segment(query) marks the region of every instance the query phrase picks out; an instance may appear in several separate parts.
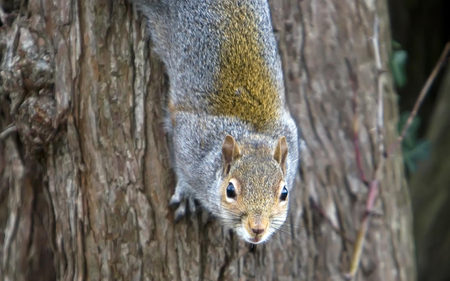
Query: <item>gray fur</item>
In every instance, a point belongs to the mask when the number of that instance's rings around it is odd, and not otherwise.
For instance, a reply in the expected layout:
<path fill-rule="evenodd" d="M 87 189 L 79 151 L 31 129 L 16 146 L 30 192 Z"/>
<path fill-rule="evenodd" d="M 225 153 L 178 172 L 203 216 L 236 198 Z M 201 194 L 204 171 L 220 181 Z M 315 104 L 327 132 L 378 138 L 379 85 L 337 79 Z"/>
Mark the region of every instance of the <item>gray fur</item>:
<path fill-rule="evenodd" d="M 297 170 L 299 154 L 297 128 L 287 109 L 285 102 L 283 80 L 280 61 L 270 20 L 270 15 L 267 1 L 261 0 L 177 0 L 147 1 L 133 1 L 148 19 L 148 24 L 155 51 L 159 55 L 166 66 L 170 82 L 169 100 L 175 104 L 180 105 L 190 110 L 178 111 L 172 117 L 168 116 L 169 132 L 172 138 L 175 171 L 177 176 L 177 187 L 171 203 L 178 203 L 184 198 L 195 198 L 209 211 L 214 215 L 219 215 L 221 194 L 219 188 L 222 181 L 222 160 L 221 149 L 226 134 L 233 136 L 238 144 L 260 143 L 274 150 L 278 139 L 282 136 L 286 137 L 288 145 L 288 156 L 286 166 L 286 179 L 288 190 L 292 189 Z M 231 1 L 235 3 L 244 2 L 255 15 L 258 20 L 258 35 L 263 45 L 263 56 L 270 67 L 269 71 L 274 78 L 276 88 L 282 102 L 278 120 L 263 132 L 257 131 L 244 122 L 234 117 L 210 115 L 207 95 L 214 93 L 214 77 L 219 68 L 219 58 L 220 42 L 226 39 L 219 26 L 226 16 L 221 11 L 223 4 Z M 183 215 L 186 205 L 182 204 L 176 215 Z"/>
<path fill-rule="evenodd" d="M 258 16 L 261 41 L 264 46 L 264 57 L 269 65 L 274 67 L 270 69 L 275 78 L 279 92 L 284 93 L 283 81 L 280 62 L 272 29 L 267 1 L 255 0 L 242 0 L 238 1 L 230 0 L 176 0 L 148 1 L 140 0 L 136 2 L 138 7 L 148 19 L 148 25 L 155 51 L 165 63 L 170 81 L 170 98 L 174 104 L 182 104 L 199 112 L 207 110 L 207 99 L 204 97 L 214 91 L 213 78 L 219 68 L 219 58 L 220 42 L 226 39 L 220 28 L 221 24 L 227 16 L 220 12 L 225 2 L 242 2 L 251 7 Z M 284 100 L 284 94 L 280 96 Z"/>

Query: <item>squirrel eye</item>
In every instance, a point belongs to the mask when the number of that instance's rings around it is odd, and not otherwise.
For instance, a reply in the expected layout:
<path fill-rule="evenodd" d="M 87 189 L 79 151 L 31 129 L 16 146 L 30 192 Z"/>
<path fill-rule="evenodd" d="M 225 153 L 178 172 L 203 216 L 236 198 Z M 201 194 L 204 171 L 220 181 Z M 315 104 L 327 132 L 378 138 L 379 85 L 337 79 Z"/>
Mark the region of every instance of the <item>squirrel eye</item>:
<path fill-rule="evenodd" d="M 282 190 L 280 195 L 280 199 L 281 201 L 285 201 L 286 200 L 288 195 L 288 191 L 285 185 Z"/>
<path fill-rule="evenodd" d="M 236 193 L 235 188 L 233 184 L 233 183 L 230 182 L 228 186 L 227 185 L 226 194 L 228 198 L 230 198 L 234 199 L 236 197 Z"/>

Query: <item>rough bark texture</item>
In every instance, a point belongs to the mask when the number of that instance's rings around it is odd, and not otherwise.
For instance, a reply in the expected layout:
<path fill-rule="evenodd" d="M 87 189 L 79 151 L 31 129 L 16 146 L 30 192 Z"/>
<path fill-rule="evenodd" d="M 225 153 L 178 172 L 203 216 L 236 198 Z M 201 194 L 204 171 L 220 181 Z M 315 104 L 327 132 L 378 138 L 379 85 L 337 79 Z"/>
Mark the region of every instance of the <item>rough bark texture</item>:
<path fill-rule="evenodd" d="M 353 244 L 364 210 L 367 188 L 359 179 L 352 142 L 352 96 L 350 70 L 354 72 L 358 81 L 358 104 L 359 136 L 365 173 L 371 178 L 380 154 L 375 132 L 378 76 L 371 40 L 375 18 L 380 22 L 379 45 L 382 65 L 386 68 L 390 49 L 390 39 L 385 1 L 271 1 L 272 15 L 284 66 L 288 100 L 293 114 L 301 127 L 306 146 L 302 156 L 301 178 L 298 182 L 286 227 L 267 244 L 252 249 L 204 214 L 195 214 L 175 225 L 168 201 L 174 187 L 174 178 L 169 166 L 167 141 L 162 128 L 163 103 L 168 84 L 161 64 L 152 52 L 143 21 L 125 1 L 30 1 L 22 7 L 3 0 L 0 31 L 0 129 L 13 122 L 18 130 L 0 138 L 0 280 L 342 280 L 349 266 Z M 385 166 L 376 210 L 379 214 L 372 219 L 357 280 L 415 280 L 412 250 L 410 205 L 400 157 L 393 157 Z M 396 98 L 388 78 L 381 86 L 383 90 L 385 144 L 391 143 L 396 137 Z"/>

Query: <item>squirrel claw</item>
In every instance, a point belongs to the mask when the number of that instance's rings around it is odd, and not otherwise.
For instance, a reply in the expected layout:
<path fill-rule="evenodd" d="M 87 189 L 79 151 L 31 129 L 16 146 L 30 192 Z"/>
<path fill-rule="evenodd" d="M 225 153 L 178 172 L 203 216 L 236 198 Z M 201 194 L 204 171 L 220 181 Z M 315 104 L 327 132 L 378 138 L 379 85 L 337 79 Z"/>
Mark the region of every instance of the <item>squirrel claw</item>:
<path fill-rule="evenodd" d="M 174 217 L 176 222 L 177 222 L 183 218 L 186 214 L 188 210 L 192 214 L 196 212 L 197 210 L 196 204 L 194 199 L 190 197 L 186 198 L 182 198 L 179 194 L 175 193 L 171 198 L 169 204 L 170 207 L 175 209 L 175 212 Z"/>
<path fill-rule="evenodd" d="M 196 207 L 196 203 L 194 199 L 192 198 L 188 198 L 187 200 L 188 202 L 189 210 L 192 214 L 196 213 L 197 209 Z"/>
<path fill-rule="evenodd" d="M 174 216 L 175 222 L 177 222 L 181 220 L 184 216 L 186 212 L 186 205 L 185 200 L 182 199 L 179 193 L 174 193 L 176 194 L 173 194 L 169 202 L 169 207 L 175 209 L 175 213 Z"/>
<path fill-rule="evenodd" d="M 182 202 L 181 202 L 176 210 L 174 215 L 175 221 L 176 222 L 180 221 L 185 215 L 186 213 L 186 205 L 184 201 Z"/>
<path fill-rule="evenodd" d="M 174 194 L 171 198 L 169 202 L 169 206 L 172 208 L 177 209 L 179 206 L 181 202 L 181 200 L 177 194 Z"/>

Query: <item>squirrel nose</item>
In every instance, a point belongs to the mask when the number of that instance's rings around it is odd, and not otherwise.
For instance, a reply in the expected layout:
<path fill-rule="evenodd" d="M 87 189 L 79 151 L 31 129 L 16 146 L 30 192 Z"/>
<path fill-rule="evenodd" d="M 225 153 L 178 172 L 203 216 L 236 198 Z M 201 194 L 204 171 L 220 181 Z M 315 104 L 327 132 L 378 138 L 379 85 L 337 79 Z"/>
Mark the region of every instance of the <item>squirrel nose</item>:
<path fill-rule="evenodd" d="M 248 225 L 248 229 L 250 233 L 251 231 L 254 235 L 258 235 L 264 233 L 264 232 L 267 227 L 267 223 L 260 214 L 255 216 L 250 216 L 249 218 Z"/>
<path fill-rule="evenodd" d="M 256 235 L 260 234 L 264 232 L 264 229 L 262 228 L 251 228 L 252 232 L 256 234 Z"/>

